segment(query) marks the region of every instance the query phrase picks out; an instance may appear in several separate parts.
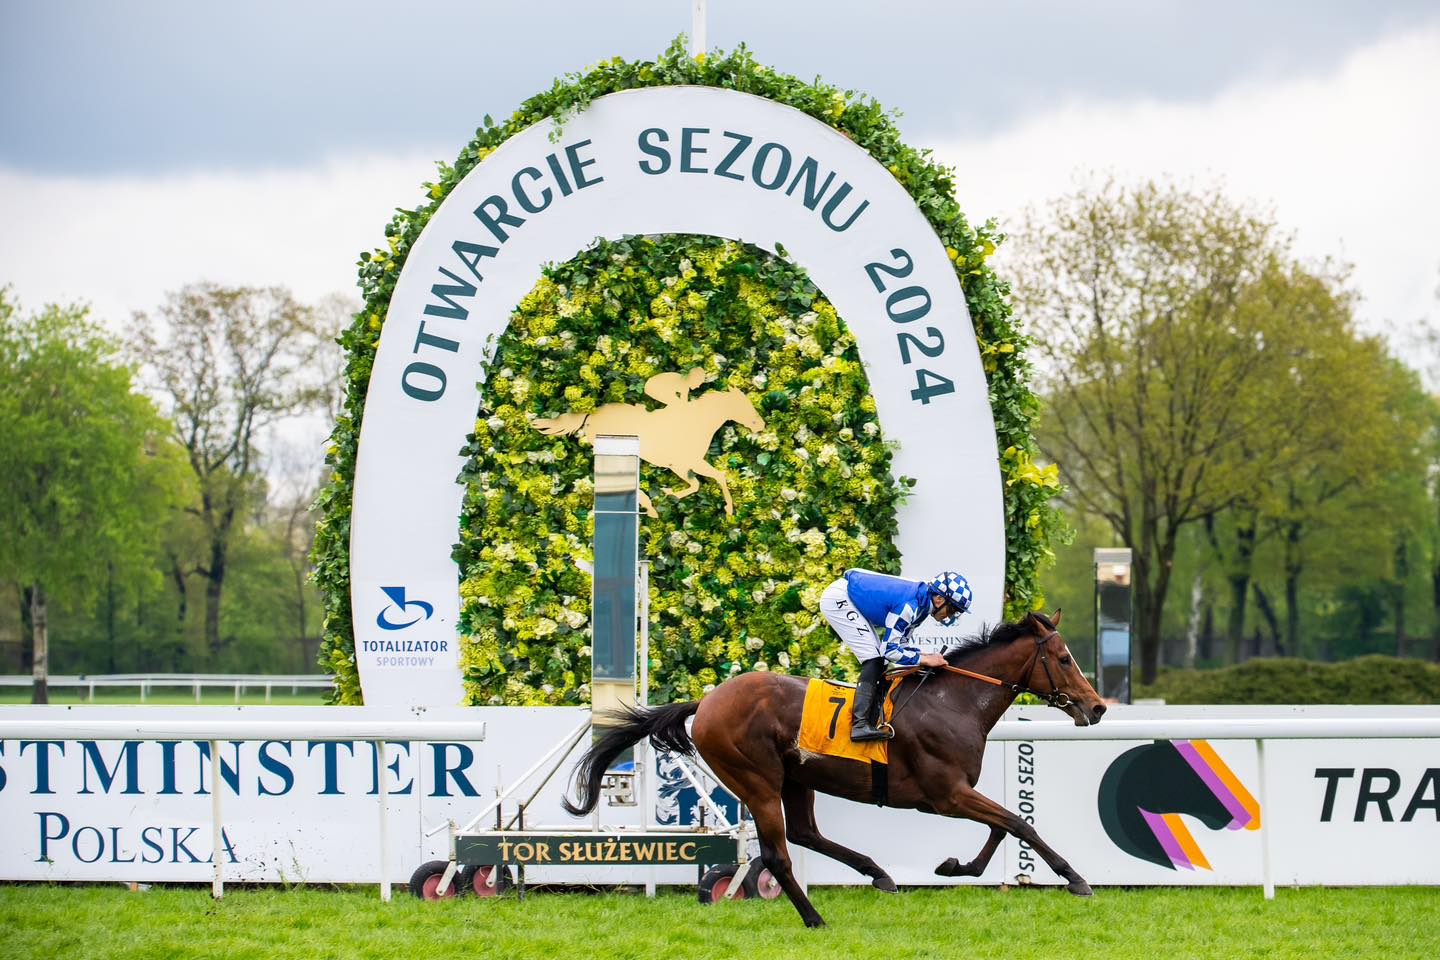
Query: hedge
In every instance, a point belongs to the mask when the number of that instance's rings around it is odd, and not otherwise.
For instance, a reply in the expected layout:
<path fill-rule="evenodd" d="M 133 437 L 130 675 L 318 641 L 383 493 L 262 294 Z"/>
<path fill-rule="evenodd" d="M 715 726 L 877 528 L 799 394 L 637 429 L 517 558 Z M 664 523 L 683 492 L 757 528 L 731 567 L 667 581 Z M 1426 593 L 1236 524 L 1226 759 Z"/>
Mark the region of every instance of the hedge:
<path fill-rule="evenodd" d="M 1135 687 L 1136 698 L 1162 698 L 1169 704 L 1391 704 L 1430 705 L 1440 704 L 1440 664 L 1383 656 L 1368 656 L 1332 664 L 1292 658 L 1264 658 L 1214 670 L 1162 670 L 1155 684 Z"/>

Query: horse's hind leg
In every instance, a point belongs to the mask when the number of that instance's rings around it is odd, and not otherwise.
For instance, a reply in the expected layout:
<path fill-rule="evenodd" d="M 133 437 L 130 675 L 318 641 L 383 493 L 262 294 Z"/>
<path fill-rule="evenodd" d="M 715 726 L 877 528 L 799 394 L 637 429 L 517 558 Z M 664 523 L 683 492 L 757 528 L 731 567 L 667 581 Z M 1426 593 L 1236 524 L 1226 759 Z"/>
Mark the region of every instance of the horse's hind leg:
<path fill-rule="evenodd" d="M 892 878 L 871 858 L 828 839 L 820 834 L 814 815 L 814 790 L 786 780 L 781 792 L 789 841 L 832 858 L 871 878 L 874 887 L 885 892 L 897 892 L 897 888 Z"/>
<path fill-rule="evenodd" d="M 1000 829 L 1027 843 L 1043 858 L 1053 871 L 1068 882 L 1067 890 L 1077 895 L 1088 896 L 1093 893 L 1087 882 L 1061 857 L 1040 838 L 1033 825 L 967 785 L 961 784 L 956 787 L 946 802 L 936 805 L 936 812 L 948 816 L 969 819 Z"/>
<path fill-rule="evenodd" d="M 780 884 L 808 927 L 825 926 L 824 921 L 794 877 L 786 843 L 785 821 L 779 790 L 783 782 L 783 769 L 778 757 L 760 758 L 740 754 L 730 745 L 724 751 L 702 748 L 700 752 L 718 778 L 750 809 L 759 836 L 763 864 Z"/>
<path fill-rule="evenodd" d="M 936 867 L 935 874 L 942 876 L 967 876 L 978 877 L 984 872 L 1006 832 L 1004 828 L 996 826 L 991 828 L 989 837 L 981 850 L 973 860 L 965 864 L 960 864 L 957 858 L 951 857 Z"/>

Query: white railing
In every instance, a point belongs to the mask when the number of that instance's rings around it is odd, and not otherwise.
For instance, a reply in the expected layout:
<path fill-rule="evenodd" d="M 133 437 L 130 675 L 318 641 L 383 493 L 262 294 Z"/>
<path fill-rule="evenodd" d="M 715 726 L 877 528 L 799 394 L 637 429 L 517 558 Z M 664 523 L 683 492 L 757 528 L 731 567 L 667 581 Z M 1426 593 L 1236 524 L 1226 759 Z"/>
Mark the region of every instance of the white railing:
<path fill-rule="evenodd" d="M 301 689 L 328 689 L 333 687 L 334 676 L 318 674 L 276 675 L 264 674 L 97 674 L 93 675 L 51 675 L 46 679 L 49 687 L 86 687 L 88 700 L 93 703 L 96 687 L 140 688 L 140 703 L 146 703 L 149 691 L 154 688 L 193 688 L 196 702 L 200 702 L 202 688 L 233 688 L 235 701 L 239 702 L 243 690 L 264 688 L 265 703 L 271 703 L 272 689 L 289 687 L 293 695 Z M 0 675 L 0 687 L 31 687 L 35 681 L 32 675 Z"/>
<path fill-rule="evenodd" d="M 370 741 L 377 752 L 377 770 L 384 771 L 388 763 L 387 741 L 484 741 L 484 721 L 385 721 L 205 720 L 84 719 L 14 720 L 0 718 L 0 740 L 192 740 L 209 742 L 214 866 L 212 897 L 223 897 L 223 816 L 219 742 L 227 740 L 265 740 Z M 388 831 L 388 789 L 377 788 L 379 806 L 380 898 L 389 902 L 391 889 Z"/>
<path fill-rule="evenodd" d="M 371 741 L 378 752 L 379 770 L 386 767 L 386 741 L 483 741 L 484 721 L 335 721 L 80 719 L 0 719 L 0 740 L 208 740 L 210 744 L 214 849 L 221 849 L 221 798 L 218 740 L 340 740 Z M 1429 717 L 1222 719 L 1188 718 L 1168 720 L 1111 720 L 1089 728 L 1066 721 L 1002 721 L 989 733 L 990 741 L 1093 740 L 1168 740 L 1173 739 L 1252 740 L 1257 744 L 1260 809 L 1267 809 L 1265 743 L 1269 740 L 1314 739 L 1440 739 L 1440 716 Z M 390 899 L 386 790 L 377 790 L 380 800 L 381 898 Z M 1274 898 L 1268 816 L 1260 823 L 1263 888 L 1266 899 Z M 216 856 L 212 894 L 218 898 L 223 892 L 222 857 Z"/>

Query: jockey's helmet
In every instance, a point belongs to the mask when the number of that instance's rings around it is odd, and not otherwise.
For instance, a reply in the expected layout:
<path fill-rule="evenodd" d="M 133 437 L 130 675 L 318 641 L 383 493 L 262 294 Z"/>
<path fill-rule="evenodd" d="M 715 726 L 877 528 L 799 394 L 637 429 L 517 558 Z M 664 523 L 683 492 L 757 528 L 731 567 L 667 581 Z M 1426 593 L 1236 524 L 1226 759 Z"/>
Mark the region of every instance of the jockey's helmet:
<path fill-rule="evenodd" d="M 929 584 L 933 592 L 944 598 L 956 612 L 949 617 L 937 620 L 942 626 L 951 626 L 956 622 L 959 616 L 969 610 L 973 598 L 971 589 L 965 577 L 955 571 L 943 571 L 934 577 Z"/>

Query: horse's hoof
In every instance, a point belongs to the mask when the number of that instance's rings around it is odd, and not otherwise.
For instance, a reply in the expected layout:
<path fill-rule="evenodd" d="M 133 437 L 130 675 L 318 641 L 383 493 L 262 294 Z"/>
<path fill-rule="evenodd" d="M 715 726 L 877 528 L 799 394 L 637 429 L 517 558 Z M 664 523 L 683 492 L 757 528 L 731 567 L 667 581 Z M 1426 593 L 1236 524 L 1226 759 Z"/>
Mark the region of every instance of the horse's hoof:
<path fill-rule="evenodd" d="M 876 889 L 888 893 L 898 893 L 898 887 L 890 876 L 885 875 L 872 879 L 872 886 Z"/>
<path fill-rule="evenodd" d="M 1087 882 L 1082 879 L 1079 879 L 1067 885 L 1067 890 L 1074 895 L 1082 897 L 1088 897 L 1093 896 L 1093 891 Z"/>
<path fill-rule="evenodd" d="M 954 876 L 958 875 L 959 862 L 957 858 L 951 857 L 936 867 L 934 873 L 940 876 Z"/>
<path fill-rule="evenodd" d="M 808 928 L 822 928 L 826 926 L 825 921 L 817 915 L 813 918 L 807 918 L 803 921 Z"/>

